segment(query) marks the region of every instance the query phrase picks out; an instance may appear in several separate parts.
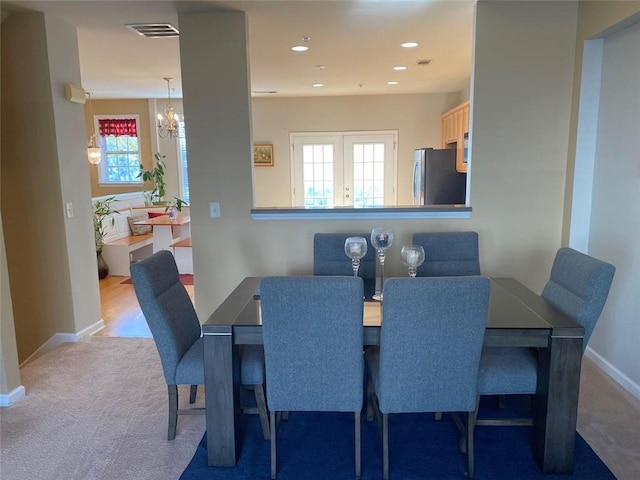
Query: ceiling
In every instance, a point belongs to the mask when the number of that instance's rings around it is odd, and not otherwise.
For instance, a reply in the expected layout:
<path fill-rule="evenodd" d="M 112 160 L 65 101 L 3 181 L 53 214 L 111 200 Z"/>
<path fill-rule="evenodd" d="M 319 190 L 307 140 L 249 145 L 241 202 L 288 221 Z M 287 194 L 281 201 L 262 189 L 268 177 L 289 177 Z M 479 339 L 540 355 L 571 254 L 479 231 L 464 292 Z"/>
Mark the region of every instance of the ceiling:
<path fill-rule="evenodd" d="M 167 22 L 179 28 L 178 12 L 198 13 L 232 9 L 246 12 L 248 20 L 251 79 L 253 96 L 327 96 L 342 95 L 456 92 L 468 87 L 470 79 L 474 1 L 448 0 L 375 0 L 341 1 L 336 0 L 260 1 L 44 1 L 2 0 L 3 15 L 26 8 L 51 14 L 77 27 L 82 81 L 82 86 L 96 98 L 162 98 L 167 96 L 167 85 L 162 77 L 172 77 L 172 97 L 182 97 L 178 38 L 153 39 L 141 37 L 123 25 L 132 23 Z M 297 53 L 290 50 L 291 46 L 302 43 L 305 36 L 309 37 L 307 52 Z M 408 41 L 419 42 L 418 48 L 404 49 L 399 44 Z M 391 68 L 400 65 L 406 66 L 408 70 L 397 72 Z M 433 60 L 428 66 L 418 66 L 419 60 Z M 318 82 L 325 84 L 322 88 L 311 87 Z M 388 85 L 387 81 L 397 81 L 398 85 Z"/>

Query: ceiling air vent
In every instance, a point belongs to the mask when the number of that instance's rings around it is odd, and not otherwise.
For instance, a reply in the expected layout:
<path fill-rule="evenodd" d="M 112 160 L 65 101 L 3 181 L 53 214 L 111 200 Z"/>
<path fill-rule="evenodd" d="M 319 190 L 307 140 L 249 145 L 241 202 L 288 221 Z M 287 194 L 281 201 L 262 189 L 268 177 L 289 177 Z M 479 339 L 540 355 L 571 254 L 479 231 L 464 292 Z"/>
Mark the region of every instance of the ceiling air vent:
<path fill-rule="evenodd" d="M 147 23 L 143 24 L 125 24 L 126 27 L 140 35 L 149 38 L 171 38 L 179 36 L 179 32 L 173 25 L 166 23 Z"/>
<path fill-rule="evenodd" d="M 418 66 L 426 66 L 430 65 L 433 61 L 433 59 L 425 59 L 421 60 L 418 60 L 417 63 Z"/>

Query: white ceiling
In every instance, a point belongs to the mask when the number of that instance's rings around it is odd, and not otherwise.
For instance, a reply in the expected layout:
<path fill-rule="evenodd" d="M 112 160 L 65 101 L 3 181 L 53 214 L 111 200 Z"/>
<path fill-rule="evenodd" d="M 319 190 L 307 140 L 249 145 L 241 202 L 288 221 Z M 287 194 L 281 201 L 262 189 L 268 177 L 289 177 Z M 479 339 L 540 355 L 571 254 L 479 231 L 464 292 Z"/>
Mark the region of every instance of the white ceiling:
<path fill-rule="evenodd" d="M 272 1 L 88 1 L 44 1 L 2 0 L 3 14 L 21 8 L 47 12 L 77 27 L 83 87 L 97 98 L 166 98 L 166 83 L 162 77 L 174 77 L 172 97 L 181 97 L 179 39 L 150 39 L 139 36 L 123 25 L 131 23 L 164 22 L 173 24 L 179 29 L 178 12 L 209 12 L 218 9 L 244 10 L 248 16 L 251 77 L 251 87 L 255 96 L 293 96 L 457 92 L 469 86 L 471 64 L 473 9 L 474 1 L 448 0 L 371 0 L 349 1 L 326 0 Z M 291 52 L 290 47 L 301 42 L 303 36 L 310 36 L 309 51 L 302 53 Z M 421 45 L 414 49 L 400 48 L 400 42 L 417 41 Z M 408 66 L 406 71 L 396 72 L 391 69 L 396 65 Z M 429 66 L 418 66 L 417 61 L 433 59 Z M 324 88 L 311 87 L 314 82 L 323 82 Z M 263 91 L 276 91 L 276 94 L 256 94 Z M 399 81 L 399 85 L 386 85 L 391 80 Z M 315 65 L 326 65 L 326 69 L 320 71 Z"/>

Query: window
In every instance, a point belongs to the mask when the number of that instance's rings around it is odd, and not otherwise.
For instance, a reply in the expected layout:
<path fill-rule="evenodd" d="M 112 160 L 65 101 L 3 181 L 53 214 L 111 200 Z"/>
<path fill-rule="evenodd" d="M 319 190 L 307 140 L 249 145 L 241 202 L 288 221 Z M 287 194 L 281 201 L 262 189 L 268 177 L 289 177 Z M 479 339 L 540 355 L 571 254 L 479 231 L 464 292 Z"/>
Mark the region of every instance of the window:
<path fill-rule="evenodd" d="M 100 164 L 100 184 L 141 184 L 142 180 L 138 177 L 140 170 L 140 157 L 138 133 L 139 129 L 139 119 L 138 115 L 112 116 L 96 115 L 94 119 L 99 136 L 100 146 L 102 150 L 102 160 Z"/>
<path fill-rule="evenodd" d="M 318 133 L 292 134 L 292 171 L 293 181 L 292 201 L 294 206 L 317 207 L 349 206 L 362 207 L 377 207 L 396 204 L 396 181 L 395 176 L 397 132 L 381 132 L 345 133 L 335 133 Z"/>
<path fill-rule="evenodd" d="M 178 121 L 178 148 L 179 170 L 181 194 L 181 198 L 190 205 L 190 195 L 188 177 L 186 144 L 185 127 L 184 122 Z"/>

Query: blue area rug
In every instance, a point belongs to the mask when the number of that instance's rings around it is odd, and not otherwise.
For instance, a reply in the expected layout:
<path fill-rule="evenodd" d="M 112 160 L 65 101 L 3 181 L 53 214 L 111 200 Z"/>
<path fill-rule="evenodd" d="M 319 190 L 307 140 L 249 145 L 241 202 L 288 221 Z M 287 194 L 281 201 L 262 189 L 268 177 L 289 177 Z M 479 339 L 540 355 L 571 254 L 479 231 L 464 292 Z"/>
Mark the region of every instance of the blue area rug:
<path fill-rule="evenodd" d="M 277 479 L 282 480 L 337 480 L 354 478 L 353 414 L 292 412 L 288 421 L 281 421 L 278 430 L 278 466 Z M 442 421 L 434 421 L 434 414 L 399 414 L 389 416 L 390 440 L 390 478 L 400 480 L 447 479 L 465 479 L 466 457 L 458 448 L 458 431 L 449 415 L 444 415 Z M 616 479 L 615 477 L 577 432 L 573 475 L 543 475 L 532 457 L 531 427 L 500 427 L 478 426 L 475 431 L 475 480 L 567 480 L 571 479 L 590 480 Z M 180 480 L 203 479 L 229 480 L 244 479 L 270 479 L 270 442 L 263 439 L 257 415 L 244 415 L 243 420 L 243 448 L 237 465 L 233 468 L 207 467 L 206 434 L 191 461 Z M 375 422 L 367 422 L 362 412 L 362 480 L 382 479 L 382 439 Z M 526 400 L 514 401 L 510 396 L 507 401 L 507 411 L 499 411 L 500 416 L 509 415 L 513 409 L 520 409 Z M 481 416 L 495 416 L 493 399 L 489 398 L 481 404 Z"/>

